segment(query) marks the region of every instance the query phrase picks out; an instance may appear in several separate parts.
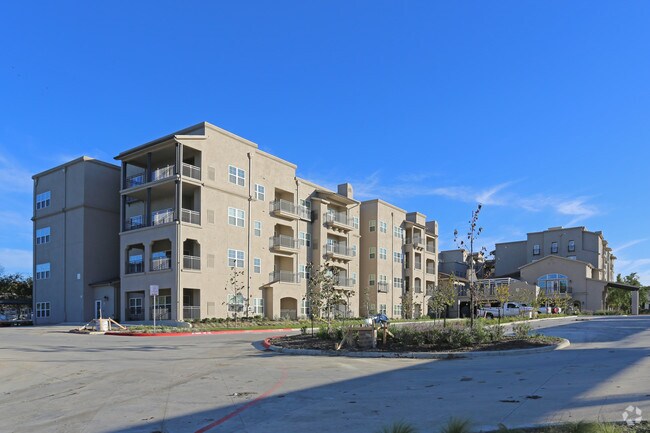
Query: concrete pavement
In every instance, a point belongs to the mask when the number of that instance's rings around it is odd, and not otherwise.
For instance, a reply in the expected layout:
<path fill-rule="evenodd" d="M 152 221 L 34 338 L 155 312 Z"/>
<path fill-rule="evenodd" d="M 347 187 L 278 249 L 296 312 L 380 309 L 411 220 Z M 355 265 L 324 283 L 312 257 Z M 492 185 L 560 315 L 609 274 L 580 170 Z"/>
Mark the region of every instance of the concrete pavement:
<path fill-rule="evenodd" d="M 275 333 L 181 337 L 138 338 L 67 334 L 68 327 L 0 328 L 0 432 L 219 432 L 278 433 L 310 431 L 327 432 L 372 432 L 400 418 L 415 423 L 422 432 L 434 432 L 451 416 L 472 418 L 476 428 L 494 428 L 500 421 L 510 427 L 533 424 L 586 419 L 620 421 L 627 405 L 638 406 L 650 417 L 650 317 L 636 317 L 557 320 L 533 324 L 542 332 L 572 340 L 570 348 L 548 353 L 516 356 L 450 360 L 366 359 L 331 357 L 290 356 L 261 351 L 256 342 Z"/>

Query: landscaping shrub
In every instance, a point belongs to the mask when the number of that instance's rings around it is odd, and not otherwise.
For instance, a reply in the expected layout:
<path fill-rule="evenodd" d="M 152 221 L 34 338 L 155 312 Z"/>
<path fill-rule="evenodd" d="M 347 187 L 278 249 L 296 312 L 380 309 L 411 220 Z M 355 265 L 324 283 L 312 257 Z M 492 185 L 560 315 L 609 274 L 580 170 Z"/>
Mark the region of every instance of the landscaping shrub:
<path fill-rule="evenodd" d="M 530 324 L 525 322 L 520 322 L 522 323 L 515 323 L 513 326 L 513 331 L 516 338 L 521 339 L 525 339 L 529 334 L 532 328 Z"/>

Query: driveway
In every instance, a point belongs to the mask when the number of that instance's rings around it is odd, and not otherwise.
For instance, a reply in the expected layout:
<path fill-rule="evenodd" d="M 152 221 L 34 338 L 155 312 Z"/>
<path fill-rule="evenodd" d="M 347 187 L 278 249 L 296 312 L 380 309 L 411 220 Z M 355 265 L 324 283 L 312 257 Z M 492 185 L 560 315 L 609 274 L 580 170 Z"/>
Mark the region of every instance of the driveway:
<path fill-rule="evenodd" d="M 570 348 L 541 354 L 448 360 L 370 359 L 331 357 L 291 356 L 262 351 L 258 340 L 277 333 L 144 338 L 68 334 L 67 327 L 0 328 L 0 432 L 247 432 L 251 433 L 324 432 L 374 432 L 387 423 L 402 419 L 412 422 L 423 432 L 435 432 L 450 416 L 472 418 L 476 429 L 495 428 L 499 422 L 511 427 L 550 422 L 588 420 L 620 421 L 627 406 L 637 406 L 650 417 L 650 316 L 536 322 L 541 332 L 570 339 Z"/>

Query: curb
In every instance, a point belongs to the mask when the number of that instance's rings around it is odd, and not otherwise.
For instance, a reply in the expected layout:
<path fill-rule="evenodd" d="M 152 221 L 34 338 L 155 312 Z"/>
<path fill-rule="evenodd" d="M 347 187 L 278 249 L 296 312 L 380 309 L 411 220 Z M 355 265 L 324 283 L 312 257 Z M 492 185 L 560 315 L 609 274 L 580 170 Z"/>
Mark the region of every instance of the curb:
<path fill-rule="evenodd" d="M 117 336 L 142 337 L 185 337 L 190 336 L 213 335 L 226 335 L 231 334 L 254 333 L 279 332 L 290 332 L 296 330 L 289 328 L 283 329 L 274 329 L 252 330 L 235 330 L 213 331 L 191 332 L 161 333 L 148 333 L 126 332 L 112 332 L 114 331 L 105 332 L 104 335 Z"/>
<path fill-rule="evenodd" d="M 268 337 L 262 344 L 268 349 L 275 352 L 292 355 L 323 356 L 340 356 L 358 358 L 399 358 L 422 359 L 469 359 L 500 356 L 507 356 L 522 355 L 551 352 L 557 350 L 563 349 L 570 346 L 570 341 L 566 339 L 557 344 L 537 348 L 505 350 L 499 351 L 463 352 L 341 352 L 311 349 L 290 349 L 272 345 L 269 340 L 275 337 Z"/>

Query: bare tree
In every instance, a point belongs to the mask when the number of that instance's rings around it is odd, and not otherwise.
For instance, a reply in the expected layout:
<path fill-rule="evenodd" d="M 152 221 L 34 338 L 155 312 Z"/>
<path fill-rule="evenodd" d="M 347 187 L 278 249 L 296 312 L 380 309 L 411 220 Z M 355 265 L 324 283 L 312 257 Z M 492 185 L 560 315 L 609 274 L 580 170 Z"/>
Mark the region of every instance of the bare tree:
<path fill-rule="evenodd" d="M 326 262 L 323 266 L 317 267 L 312 264 L 308 265 L 310 276 L 308 283 L 308 289 L 306 298 L 310 309 L 310 314 L 320 317 L 326 316 L 327 324 L 327 328 L 328 334 L 331 330 L 331 321 L 333 314 L 333 310 L 340 305 L 345 305 L 348 309 L 350 297 L 354 295 L 354 291 L 337 287 L 338 279 L 338 269 Z"/>
<path fill-rule="evenodd" d="M 227 293 L 227 299 L 225 303 L 228 308 L 228 312 L 232 312 L 235 320 L 235 326 L 238 326 L 238 313 L 243 312 L 246 307 L 247 309 L 247 301 L 243 295 L 243 291 L 246 285 L 239 280 L 244 274 L 244 270 L 238 270 L 234 267 L 231 267 L 231 273 L 226 285 L 225 289 Z"/>

